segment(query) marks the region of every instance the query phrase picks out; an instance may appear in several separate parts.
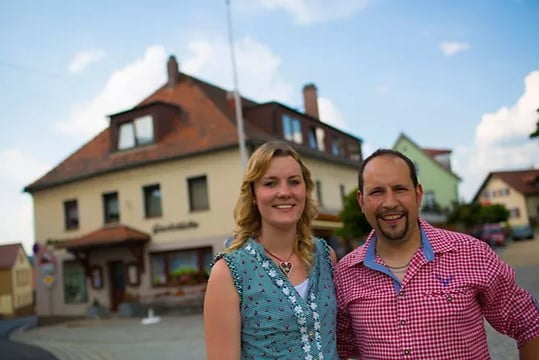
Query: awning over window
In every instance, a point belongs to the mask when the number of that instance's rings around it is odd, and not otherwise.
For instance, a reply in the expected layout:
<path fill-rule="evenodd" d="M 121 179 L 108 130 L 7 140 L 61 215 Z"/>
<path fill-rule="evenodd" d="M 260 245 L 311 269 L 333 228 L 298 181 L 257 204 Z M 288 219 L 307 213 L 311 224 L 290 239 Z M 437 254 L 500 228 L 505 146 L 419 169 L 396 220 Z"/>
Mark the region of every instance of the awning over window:
<path fill-rule="evenodd" d="M 77 238 L 63 242 L 58 247 L 64 248 L 75 256 L 78 261 L 84 266 L 87 278 L 90 274 L 91 262 L 90 258 L 93 251 L 101 248 L 113 247 L 120 248 L 124 248 L 132 254 L 141 271 L 144 272 L 144 244 L 150 241 L 150 235 L 124 225 L 118 225 L 116 226 L 107 226 L 94 231 Z"/>
<path fill-rule="evenodd" d="M 118 246 L 138 243 L 143 244 L 150 241 L 150 235 L 124 225 L 119 225 L 115 226 L 107 226 L 84 235 L 80 237 L 62 243 L 58 246 L 65 248 L 70 252 L 88 250 L 104 247 Z"/>

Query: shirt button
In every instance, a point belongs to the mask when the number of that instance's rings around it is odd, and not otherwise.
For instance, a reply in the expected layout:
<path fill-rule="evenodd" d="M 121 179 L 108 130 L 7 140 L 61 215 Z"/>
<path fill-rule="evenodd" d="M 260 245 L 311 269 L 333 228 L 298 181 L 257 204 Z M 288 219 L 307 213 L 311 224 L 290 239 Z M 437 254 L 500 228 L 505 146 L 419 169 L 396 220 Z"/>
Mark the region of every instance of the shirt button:
<path fill-rule="evenodd" d="M 453 299 L 451 295 L 447 295 L 446 299 L 447 299 L 448 302 L 452 302 Z"/>
<path fill-rule="evenodd" d="M 408 355 L 406 356 L 410 355 L 411 351 L 409 349 L 405 349 L 404 351 L 404 355 Z"/>
<path fill-rule="evenodd" d="M 314 332 L 313 331 L 309 331 L 308 335 L 311 340 L 314 338 Z"/>
<path fill-rule="evenodd" d="M 401 291 L 398 293 L 398 297 L 399 296 L 403 297 L 405 295 L 403 291 Z"/>
<path fill-rule="evenodd" d="M 405 324 L 406 326 L 406 320 L 401 320 L 400 323 L 400 325 L 404 326 Z"/>

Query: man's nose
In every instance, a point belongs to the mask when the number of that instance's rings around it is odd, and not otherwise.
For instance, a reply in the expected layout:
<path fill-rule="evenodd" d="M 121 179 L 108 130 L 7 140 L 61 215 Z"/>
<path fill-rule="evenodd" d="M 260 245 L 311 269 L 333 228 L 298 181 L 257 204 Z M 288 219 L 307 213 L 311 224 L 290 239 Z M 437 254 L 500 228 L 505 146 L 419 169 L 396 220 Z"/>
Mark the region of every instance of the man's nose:
<path fill-rule="evenodd" d="M 394 193 L 391 191 L 387 191 L 384 198 L 383 206 L 390 208 L 396 207 L 398 203 Z"/>

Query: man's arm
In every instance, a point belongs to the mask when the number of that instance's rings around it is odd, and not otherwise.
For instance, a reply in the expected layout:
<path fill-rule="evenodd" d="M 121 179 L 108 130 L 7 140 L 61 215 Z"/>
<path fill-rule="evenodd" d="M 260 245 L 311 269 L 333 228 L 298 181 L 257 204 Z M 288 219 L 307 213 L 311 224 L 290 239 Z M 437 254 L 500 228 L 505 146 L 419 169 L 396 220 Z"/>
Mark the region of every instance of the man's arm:
<path fill-rule="evenodd" d="M 489 281 L 481 292 L 480 299 L 486 319 L 498 331 L 513 337 L 516 341 L 521 354 L 521 359 L 539 359 L 539 305 L 532 295 L 517 284 L 515 271 L 507 264 L 502 261 L 490 248 L 486 248 L 485 253 L 486 257 L 482 260 L 486 266 L 484 274 L 488 276 Z"/>

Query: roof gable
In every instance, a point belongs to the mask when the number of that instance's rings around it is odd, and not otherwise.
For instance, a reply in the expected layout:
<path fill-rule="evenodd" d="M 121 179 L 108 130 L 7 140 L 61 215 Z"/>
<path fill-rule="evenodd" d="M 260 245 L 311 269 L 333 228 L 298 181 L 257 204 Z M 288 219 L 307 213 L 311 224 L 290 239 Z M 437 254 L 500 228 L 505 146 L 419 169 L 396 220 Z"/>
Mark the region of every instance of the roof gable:
<path fill-rule="evenodd" d="M 485 179 L 474 196 L 472 201 L 477 201 L 479 197 L 491 179 L 495 177 L 502 180 L 514 189 L 526 197 L 528 196 L 539 195 L 539 169 L 525 169 L 527 170 L 498 171 L 490 172 Z"/>
<path fill-rule="evenodd" d="M 0 245 L 0 269 L 12 269 L 15 264 L 17 260 L 19 254 L 22 253 L 27 259 L 27 256 L 21 244 L 19 242 L 14 244 Z"/>
<path fill-rule="evenodd" d="M 441 169 L 446 173 L 451 176 L 455 178 L 460 182 L 461 178 L 449 169 L 434 159 L 434 156 L 442 154 L 450 154 L 452 150 L 442 149 L 433 149 L 429 148 L 427 149 L 419 147 L 413 140 L 403 133 L 401 133 L 393 145 L 393 149 L 396 149 L 400 143 L 405 142 L 412 146 L 417 150 L 424 155 L 425 159 L 430 162 L 434 164 Z"/>

